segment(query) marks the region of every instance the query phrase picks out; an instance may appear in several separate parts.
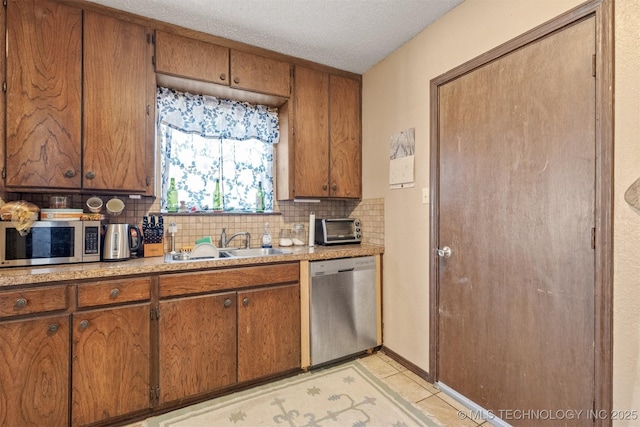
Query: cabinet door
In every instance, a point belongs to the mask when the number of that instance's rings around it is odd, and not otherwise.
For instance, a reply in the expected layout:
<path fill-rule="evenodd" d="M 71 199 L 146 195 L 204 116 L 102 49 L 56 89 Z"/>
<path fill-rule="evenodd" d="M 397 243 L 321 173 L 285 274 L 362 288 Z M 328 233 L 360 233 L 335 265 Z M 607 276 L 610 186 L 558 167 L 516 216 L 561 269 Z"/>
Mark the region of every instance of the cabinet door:
<path fill-rule="evenodd" d="M 232 384 L 236 382 L 236 307 L 235 292 L 218 294 L 161 301 L 160 306 L 159 330 L 160 404 L 208 392 Z"/>
<path fill-rule="evenodd" d="M 330 196 L 338 198 L 361 198 L 361 101 L 359 81 L 331 74 L 329 88 L 329 99 L 330 159 Z"/>
<path fill-rule="evenodd" d="M 247 381 L 301 367 L 301 340 L 300 293 L 298 284 L 277 287 L 271 287 L 248 291 L 238 292 L 238 382 Z"/>
<path fill-rule="evenodd" d="M 39 425 L 56 426 L 68 426 L 69 390 L 69 315 L 60 316 L 46 317 L 0 323 L 0 425 L 5 426 Z"/>
<path fill-rule="evenodd" d="M 72 344 L 72 425 L 84 425 L 145 409 L 150 407 L 150 303 L 76 313 L 73 315 Z"/>
<path fill-rule="evenodd" d="M 328 109 L 329 74 L 301 67 L 296 67 L 295 76 L 294 103 L 295 155 L 294 191 L 295 197 L 329 197 L 328 179 L 329 173 Z"/>
<path fill-rule="evenodd" d="M 79 188 L 81 172 L 81 92 L 82 10 L 52 2 L 12 0 L 7 3 L 7 54 L 6 183 L 7 187 L 70 188 Z"/>
<path fill-rule="evenodd" d="M 85 10 L 84 27 L 84 165 L 83 187 L 87 189 L 111 190 L 115 189 L 143 193 L 148 190 L 147 182 L 152 182 L 147 173 L 147 162 L 153 162 L 153 157 L 145 157 L 146 143 L 147 107 L 152 108 L 147 101 L 148 79 L 152 78 L 147 71 L 152 67 L 147 42 L 147 29 L 141 26 Z"/>
<path fill-rule="evenodd" d="M 229 85 L 229 48 L 185 37 L 156 30 L 156 42 L 155 47 L 156 57 L 155 64 L 156 72 L 174 76 L 221 84 Z"/>
<path fill-rule="evenodd" d="M 241 89 L 282 96 L 289 97 L 290 93 L 291 67 L 289 63 L 248 53 L 235 50 L 231 50 L 231 86 Z"/>

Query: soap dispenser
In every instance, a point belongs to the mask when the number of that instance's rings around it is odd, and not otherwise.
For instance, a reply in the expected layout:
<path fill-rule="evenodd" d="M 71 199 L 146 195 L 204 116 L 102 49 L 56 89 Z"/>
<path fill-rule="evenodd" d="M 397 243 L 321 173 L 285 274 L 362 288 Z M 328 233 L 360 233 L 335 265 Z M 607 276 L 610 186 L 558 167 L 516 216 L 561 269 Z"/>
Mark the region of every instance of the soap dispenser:
<path fill-rule="evenodd" d="M 272 246 L 271 242 L 272 240 L 271 236 L 269 232 L 269 222 L 265 223 L 264 230 L 262 238 L 262 248 L 271 248 Z"/>

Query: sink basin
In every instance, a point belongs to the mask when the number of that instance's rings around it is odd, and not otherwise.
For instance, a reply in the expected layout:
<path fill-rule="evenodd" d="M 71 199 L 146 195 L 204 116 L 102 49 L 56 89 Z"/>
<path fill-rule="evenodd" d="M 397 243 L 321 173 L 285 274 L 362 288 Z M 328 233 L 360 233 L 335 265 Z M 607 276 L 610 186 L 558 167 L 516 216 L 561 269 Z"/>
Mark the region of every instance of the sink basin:
<path fill-rule="evenodd" d="M 247 249 L 237 249 L 229 250 L 221 249 L 220 254 L 227 253 L 235 257 L 258 257 L 274 255 L 290 254 L 293 251 L 274 248 L 251 248 Z"/>
<path fill-rule="evenodd" d="M 224 251 L 220 251 L 218 257 L 212 256 L 193 256 L 187 252 L 181 252 L 173 254 L 165 254 L 165 262 L 171 262 L 169 263 L 178 262 L 182 262 L 205 261 L 209 261 L 219 259 L 231 258 L 233 256 L 229 253 Z"/>

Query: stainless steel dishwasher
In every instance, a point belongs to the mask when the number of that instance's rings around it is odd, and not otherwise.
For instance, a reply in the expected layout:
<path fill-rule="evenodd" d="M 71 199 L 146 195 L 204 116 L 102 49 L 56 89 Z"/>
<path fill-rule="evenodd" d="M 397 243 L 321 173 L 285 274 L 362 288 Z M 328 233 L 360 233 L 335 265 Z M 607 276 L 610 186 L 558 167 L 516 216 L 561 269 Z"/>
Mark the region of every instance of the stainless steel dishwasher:
<path fill-rule="evenodd" d="M 318 261 L 310 262 L 310 322 L 311 366 L 317 365 L 367 350 L 377 346 L 377 309 L 375 256 Z"/>

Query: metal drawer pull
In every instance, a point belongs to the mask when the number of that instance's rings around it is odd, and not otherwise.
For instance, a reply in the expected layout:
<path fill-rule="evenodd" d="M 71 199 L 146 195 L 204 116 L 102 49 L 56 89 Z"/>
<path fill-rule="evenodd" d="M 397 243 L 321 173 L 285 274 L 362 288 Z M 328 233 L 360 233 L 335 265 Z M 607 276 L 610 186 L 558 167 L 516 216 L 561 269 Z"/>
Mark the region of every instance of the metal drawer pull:
<path fill-rule="evenodd" d="M 219 79 L 223 81 L 226 80 L 226 74 L 222 73 L 221 73 L 219 77 L 221 78 Z"/>
<path fill-rule="evenodd" d="M 110 293 L 110 297 L 115 299 L 116 298 L 118 297 L 120 292 L 119 289 L 115 288 L 113 289 L 112 289 Z"/>
<path fill-rule="evenodd" d="M 87 329 L 89 325 L 89 321 L 88 320 L 84 320 L 80 322 L 79 327 L 80 330 L 83 331 Z"/>
<path fill-rule="evenodd" d="M 15 304 L 15 308 L 20 309 L 21 309 L 27 306 L 28 301 L 24 298 L 20 298 L 16 300 Z"/>
<path fill-rule="evenodd" d="M 249 298 L 244 298 L 243 301 L 243 306 L 246 307 L 249 305 Z"/>
<path fill-rule="evenodd" d="M 224 307 L 227 308 L 225 307 L 230 307 L 232 303 L 231 299 L 226 299 L 224 302 Z"/>
<path fill-rule="evenodd" d="M 76 175 L 76 171 L 72 169 L 70 169 L 66 171 L 64 175 L 67 178 L 71 178 L 75 176 Z"/>
<path fill-rule="evenodd" d="M 234 78 L 234 83 L 237 84 L 241 83 L 240 82 L 240 79 L 237 77 Z"/>
<path fill-rule="evenodd" d="M 48 327 L 48 331 L 52 333 L 56 333 L 59 328 L 59 325 L 57 324 L 52 324 Z"/>

